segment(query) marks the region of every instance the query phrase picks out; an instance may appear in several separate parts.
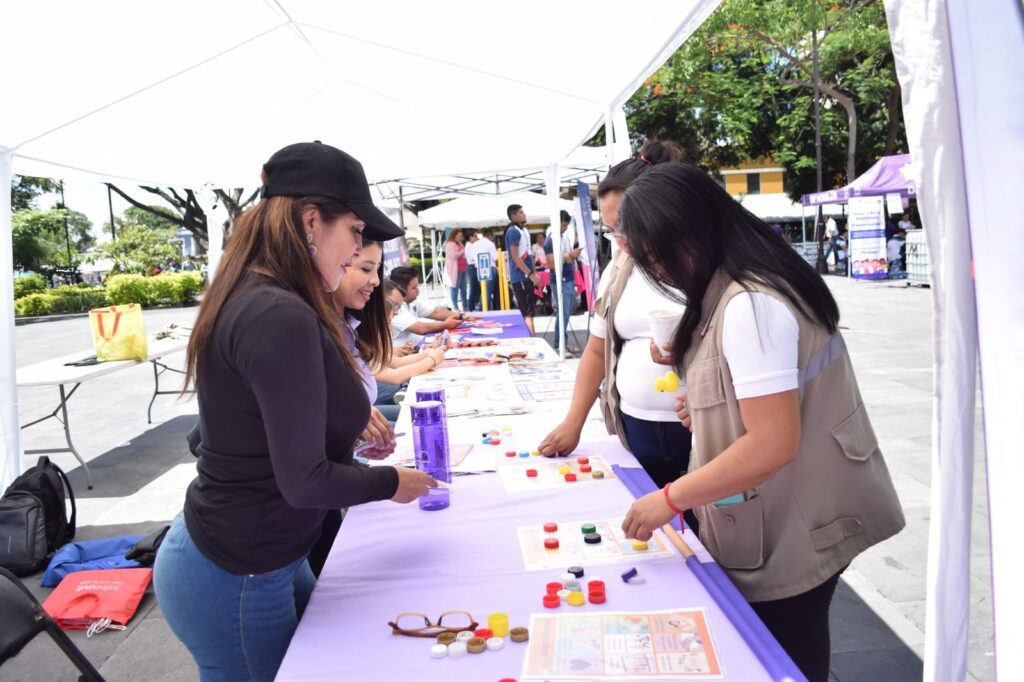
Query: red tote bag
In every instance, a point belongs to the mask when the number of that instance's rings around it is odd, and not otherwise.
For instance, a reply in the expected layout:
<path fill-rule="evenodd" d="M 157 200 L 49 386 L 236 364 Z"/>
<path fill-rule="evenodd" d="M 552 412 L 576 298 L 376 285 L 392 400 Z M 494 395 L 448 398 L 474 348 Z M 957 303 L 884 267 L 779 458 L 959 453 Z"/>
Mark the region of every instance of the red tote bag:
<path fill-rule="evenodd" d="M 43 607 L 62 629 L 89 629 L 94 622 L 104 619 L 119 625 L 126 625 L 134 615 L 152 579 L 152 568 L 118 569 L 82 571 L 70 574 L 64 578 L 44 602 Z"/>

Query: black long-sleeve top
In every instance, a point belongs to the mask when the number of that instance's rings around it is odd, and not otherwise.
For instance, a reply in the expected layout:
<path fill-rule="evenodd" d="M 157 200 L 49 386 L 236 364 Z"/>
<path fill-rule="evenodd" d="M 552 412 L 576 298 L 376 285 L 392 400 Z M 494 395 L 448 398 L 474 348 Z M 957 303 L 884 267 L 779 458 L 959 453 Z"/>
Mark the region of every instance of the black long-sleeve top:
<path fill-rule="evenodd" d="M 188 488 L 184 511 L 186 525 L 195 543 L 206 556 L 232 574 L 256 574 L 278 569 L 304 556 L 317 541 L 325 511 L 393 497 L 399 478 L 393 467 L 364 467 L 353 461 L 353 443 L 369 421 L 370 405 L 359 377 L 350 371 L 312 308 L 296 295 L 278 287 L 268 278 L 250 274 L 222 307 L 202 359 L 198 390 L 201 431 L 196 478 Z"/>

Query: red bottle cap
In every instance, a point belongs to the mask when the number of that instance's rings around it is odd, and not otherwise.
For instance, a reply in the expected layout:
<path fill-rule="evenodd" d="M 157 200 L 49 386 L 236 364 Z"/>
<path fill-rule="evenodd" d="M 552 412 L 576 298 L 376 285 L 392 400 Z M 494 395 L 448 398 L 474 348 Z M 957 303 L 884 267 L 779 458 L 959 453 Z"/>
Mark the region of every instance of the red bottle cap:
<path fill-rule="evenodd" d="M 577 463 L 581 465 L 584 465 L 589 464 L 589 458 L 585 456 L 581 456 L 576 459 Z"/>
<path fill-rule="evenodd" d="M 538 470 L 534 469 L 527 469 L 526 472 L 526 476 L 532 478 L 538 477 Z"/>
<path fill-rule="evenodd" d="M 506 457 L 517 457 L 517 453 L 514 451 L 506 451 L 505 454 Z M 494 442 L 493 440 L 492 443 Z"/>
<path fill-rule="evenodd" d="M 543 605 L 547 608 L 555 608 L 559 607 L 561 603 L 561 599 L 557 595 L 551 594 L 546 594 L 543 598 Z"/>
<path fill-rule="evenodd" d="M 606 602 L 606 592 L 599 590 L 591 590 L 588 595 L 590 603 L 595 604 L 600 604 Z"/>
<path fill-rule="evenodd" d="M 559 542 L 557 538 L 546 538 L 544 541 L 544 545 L 546 549 L 557 549 L 559 546 Z"/>
<path fill-rule="evenodd" d="M 490 443 L 492 445 L 498 445 L 501 443 L 501 439 L 497 437 L 492 437 Z"/>
<path fill-rule="evenodd" d="M 592 580 L 587 583 L 588 590 L 592 592 L 595 591 L 605 591 L 605 585 L 604 581 L 600 580 Z"/>
<path fill-rule="evenodd" d="M 474 636 L 485 639 L 485 640 L 491 638 L 493 635 L 493 631 L 488 628 L 481 628 L 474 631 Z"/>
<path fill-rule="evenodd" d="M 592 469 L 593 468 L 589 465 L 580 465 L 579 469 L 581 473 L 591 473 Z"/>
<path fill-rule="evenodd" d="M 545 522 L 543 528 L 545 532 L 557 532 L 558 528 L 557 523 L 553 522 Z"/>
<path fill-rule="evenodd" d="M 569 473 L 564 476 L 566 482 L 574 482 L 578 479 L 575 473 Z"/>
<path fill-rule="evenodd" d="M 547 594 L 555 594 L 564 587 L 562 583 L 558 582 L 549 582 L 546 586 L 546 590 Z"/>

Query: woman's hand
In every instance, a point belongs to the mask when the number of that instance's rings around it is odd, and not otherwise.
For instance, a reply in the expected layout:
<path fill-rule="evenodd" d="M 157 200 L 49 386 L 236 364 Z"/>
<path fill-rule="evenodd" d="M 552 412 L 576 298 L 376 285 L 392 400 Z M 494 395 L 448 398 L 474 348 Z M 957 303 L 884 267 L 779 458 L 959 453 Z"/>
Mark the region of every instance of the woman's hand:
<path fill-rule="evenodd" d="M 659 490 L 643 496 L 634 502 L 623 522 L 622 527 L 627 539 L 637 539 L 645 541 L 650 539 L 654 530 L 671 521 L 676 513 L 668 506 L 663 490 Z"/>
<path fill-rule="evenodd" d="M 686 402 L 687 392 L 683 390 L 676 398 L 675 409 L 680 420 L 684 426 L 692 432 L 692 420 Z"/>
<path fill-rule="evenodd" d="M 426 353 L 427 357 L 433 361 L 431 369 L 438 367 L 444 360 L 446 351 L 444 347 L 432 348 Z"/>
<path fill-rule="evenodd" d="M 437 481 L 430 475 L 416 470 L 403 467 L 396 467 L 399 480 L 398 488 L 391 500 L 403 504 L 413 501 L 428 494 L 429 490 L 438 487 Z"/>
<path fill-rule="evenodd" d="M 544 457 L 565 456 L 573 452 L 579 443 L 581 429 L 567 421 L 563 421 L 548 434 L 541 443 L 538 448 Z"/>
<path fill-rule="evenodd" d="M 369 423 L 362 433 L 362 438 L 368 443 L 373 443 L 378 450 L 389 445 L 393 445 L 395 439 L 395 435 L 389 422 L 377 408 L 371 407 L 371 413 Z"/>
<path fill-rule="evenodd" d="M 367 459 L 376 460 L 383 460 L 390 456 L 395 451 L 397 443 L 393 441 L 382 446 L 374 446 L 365 448 L 359 451 L 359 455 Z"/>
<path fill-rule="evenodd" d="M 664 349 L 669 355 L 664 355 L 659 349 L 653 339 L 650 342 L 650 354 L 652 361 L 656 364 L 670 366 L 676 366 L 670 347 L 666 346 Z"/>

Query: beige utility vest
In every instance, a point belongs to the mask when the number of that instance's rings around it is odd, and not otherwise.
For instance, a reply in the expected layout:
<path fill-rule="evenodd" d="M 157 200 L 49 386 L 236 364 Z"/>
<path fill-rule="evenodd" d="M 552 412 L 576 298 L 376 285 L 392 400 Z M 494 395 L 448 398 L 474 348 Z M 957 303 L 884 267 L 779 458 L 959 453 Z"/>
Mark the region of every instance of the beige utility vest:
<path fill-rule="evenodd" d="M 843 338 L 806 319 L 784 296 L 769 288 L 753 284 L 744 287 L 720 271 L 713 277 L 703 301 L 701 321 L 683 364 L 694 436 L 690 472 L 712 461 L 745 433 L 730 369 L 723 353 L 723 322 L 726 305 L 736 295 L 750 290 L 765 293 L 786 304 L 799 323 L 798 353 L 801 435 L 797 457 L 753 490 L 746 491 L 747 501 L 730 506 L 705 505 L 694 510 L 700 522 L 700 539 L 749 602 L 776 600 L 806 592 L 847 566 L 861 551 L 896 534 L 906 522 L 861 396 Z"/>
<path fill-rule="evenodd" d="M 606 321 L 606 333 L 604 349 L 604 386 L 600 393 L 600 405 L 606 429 L 610 435 L 616 435 L 622 445 L 627 451 L 631 451 L 626 438 L 619 406 L 620 396 L 616 386 L 617 364 L 623 342 L 617 334 L 614 322 L 615 312 L 620 301 L 634 265 L 632 260 L 625 249 L 620 248 L 615 254 L 604 276 L 610 279 L 604 294 L 595 301 L 595 312 Z"/>

